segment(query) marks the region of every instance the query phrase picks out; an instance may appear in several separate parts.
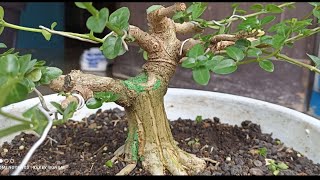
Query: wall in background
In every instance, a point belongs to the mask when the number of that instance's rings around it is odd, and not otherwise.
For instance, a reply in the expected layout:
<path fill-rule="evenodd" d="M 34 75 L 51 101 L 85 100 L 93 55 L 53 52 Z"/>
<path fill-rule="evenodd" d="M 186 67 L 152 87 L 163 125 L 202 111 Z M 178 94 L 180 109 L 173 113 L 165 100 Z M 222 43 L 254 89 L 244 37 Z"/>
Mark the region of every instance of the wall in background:
<path fill-rule="evenodd" d="M 64 24 L 65 15 L 64 14 L 64 9 L 65 7 L 64 2 L 27 2 L 25 9 L 21 12 L 20 21 L 20 25 L 30 27 L 38 28 L 39 24 L 49 28 L 53 22 L 57 22 L 57 27 L 56 25 L 55 30 L 64 30 L 65 25 Z M 64 49 L 64 37 L 56 35 L 52 35 L 50 42 L 46 41 L 42 34 L 38 33 L 34 33 L 28 32 L 20 31 L 18 32 L 16 48 L 25 48 L 29 49 L 40 48 L 53 48 Z"/>

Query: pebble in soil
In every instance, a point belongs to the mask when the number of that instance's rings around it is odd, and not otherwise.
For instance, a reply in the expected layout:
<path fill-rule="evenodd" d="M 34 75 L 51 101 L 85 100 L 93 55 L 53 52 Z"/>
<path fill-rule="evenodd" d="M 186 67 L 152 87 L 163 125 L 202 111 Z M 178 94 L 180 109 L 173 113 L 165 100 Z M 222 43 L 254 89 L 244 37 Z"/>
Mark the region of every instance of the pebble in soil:
<path fill-rule="evenodd" d="M 265 158 L 273 159 L 277 162 L 284 162 L 289 168 L 285 170 L 281 170 L 279 175 L 320 175 L 320 165 L 313 162 L 294 150 L 286 147 L 277 139 L 273 139 L 270 134 L 262 134 L 259 125 L 247 121 L 241 122 L 241 127 L 220 123 L 219 118 L 214 117 L 211 119 L 206 119 L 198 123 L 194 121 L 179 119 L 175 121 L 171 121 L 170 124 L 175 140 L 179 143 L 179 147 L 188 152 L 194 153 L 199 157 L 207 157 L 219 162 L 218 164 L 207 163 L 207 168 L 199 175 L 273 175 L 266 165 Z M 99 111 L 80 122 L 69 121 L 67 124 L 52 128 L 47 139 L 34 154 L 28 164 L 27 169 L 22 170 L 21 175 L 114 175 L 122 169 L 125 165 L 122 161 L 116 161 L 111 169 L 105 165 L 106 161 L 112 158 L 113 153 L 118 147 L 124 143 L 127 133 L 127 123 L 125 113 L 118 108 L 111 110 Z M 9 175 L 14 170 L 2 167 L 17 166 L 31 147 L 39 139 L 35 135 L 23 133 L 15 137 L 11 144 L 5 143 L 0 148 L 0 157 L 3 159 L 11 159 L 14 161 L 8 162 L 2 162 L 1 175 Z M 140 162 L 137 166 L 129 175 L 150 175 L 148 172 L 144 171 Z M 264 153 L 260 153 L 263 148 L 267 149 Z"/>

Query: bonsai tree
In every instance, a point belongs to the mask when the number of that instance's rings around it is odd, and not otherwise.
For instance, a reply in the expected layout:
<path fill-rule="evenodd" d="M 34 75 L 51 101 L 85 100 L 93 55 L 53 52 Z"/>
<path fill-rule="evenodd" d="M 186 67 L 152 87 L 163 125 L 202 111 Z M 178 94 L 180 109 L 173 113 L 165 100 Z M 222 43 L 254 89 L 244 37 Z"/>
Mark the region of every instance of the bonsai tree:
<path fill-rule="evenodd" d="M 20 123 L 0 131 L 0 137 L 19 131 L 30 129 L 41 135 L 44 131 L 49 122 L 46 113 L 53 114 L 46 106 L 45 101 L 36 87 L 40 85 L 45 85 L 67 97 L 62 103 L 52 102 L 62 116 L 55 117 L 52 124 L 61 124 L 70 119 L 79 106 L 81 99 L 85 99 L 87 108 L 99 108 L 103 103 L 114 102 L 123 107 L 128 118 L 128 135 L 124 145 L 120 145 L 112 161 L 122 155 L 127 165 L 119 174 L 127 174 L 134 169 L 138 161 L 142 162 L 143 167 L 153 175 L 163 175 L 167 171 L 174 175 L 186 175 L 197 174 L 205 168 L 207 159 L 188 153 L 179 148 L 172 135 L 164 107 L 164 97 L 167 91 L 170 80 L 175 73 L 177 66 L 191 69 L 194 81 L 202 85 L 207 85 L 210 78 L 210 73 L 223 74 L 229 74 L 236 71 L 238 66 L 250 63 L 255 63 L 263 69 L 269 72 L 273 72 L 274 68 L 272 61 L 285 61 L 306 68 L 317 73 L 320 72 L 320 59 L 312 55 L 308 55 L 314 63 L 313 65 L 306 64 L 282 54 L 283 47 L 292 45 L 298 40 L 315 34 L 320 31 L 319 27 L 312 29 L 307 27 L 313 23 L 313 17 L 320 18 L 320 3 L 309 3 L 314 7 L 313 11 L 303 19 L 288 19 L 274 25 L 268 29 L 263 28 L 275 19 L 275 14 L 294 7 L 294 3 L 284 3 L 280 5 L 270 4 L 265 5 L 257 4 L 251 6 L 252 14 L 240 9 L 237 3 L 233 5 L 233 14 L 221 20 L 205 20 L 200 17 L 206 9 L 207 3 L 196 2 L 191 4 L 187 7 L 185 3 L 176 3 L 168 7 L 153 5 L 146 10 L 149 28 L 148 33 L 135 26 L 128 23 L 130 12 L 127 7 L 122 7 L 111 13 L 107 8 L 97 9 L 89 2 L 75 2 L 76 6 L 88 11 L 91 15 L 86 21 L 86 25 L 89 30 L 89 34 L 81 34 L 54 30 L 55 22 L 49 28 L 42 26 L 35 28 L 22 27 L 5 21 L 4 10 L 0 7 L 0 32 L 5 28 L 41 33 L 48 41 L 54 34 L 98 44 L 106 58 L 113 59 L 124 54 L 128 49 L 127 43 L 135 43 L 140 46 L 146 59 L 141 72 L 135 77 L 125 80 L 121 80 L 82 73 L 78 70 L 74 70 L 64 76 L 58 68 L 45 66 L 45 62 L 32 59 L 30 55 L 20 55 L 11 49 L 0 55 L 0 107 L 23 100 L 29 92 L 36 91 L 39 95 L 44 111 L 37 106 L 33 107 L 24 113 L 22 117 L 1 111 L 1 115 L 8 117 Z M 102 38 L 96 37 L 107 27 L 111 32 Z M 177 38 L 177 34 L 189 34 L 190 38 L 183 40 Z M 230 25 L 235 22 L 240 22 L 234 31 L 230 30 Z M 214 33 L 205 33 L 204 29 L 211 29 Z M 264 13 L 268 16 L 261 17 Z"/>

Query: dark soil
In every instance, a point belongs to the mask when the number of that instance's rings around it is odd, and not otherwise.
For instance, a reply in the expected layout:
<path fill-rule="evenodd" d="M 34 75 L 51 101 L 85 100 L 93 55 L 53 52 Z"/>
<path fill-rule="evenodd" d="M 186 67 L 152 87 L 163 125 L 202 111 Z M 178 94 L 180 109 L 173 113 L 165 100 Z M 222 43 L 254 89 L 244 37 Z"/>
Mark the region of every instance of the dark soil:
<path fill-rule="evenodd" d="M 280 171 L 279 175 L 320 175 L 320 164 L 314 164 L 305 157 L 294 150 L 286 147 L 282 144 L 280 140 L 273 139 L 270 134 L 262 134 L 259 126 L 248 121 L 242 122 L 242 127 L 228 125 L 220 123 L 218 118 L 214 117 L 213 119 L 207 119 L 197 122 L 190 120 L 184 120 L 180 119 L 170 122 L 173 134 L 180 147 L 184 150 L 195 154 L 199 157 L 208 157 L 219 163 L 207 163 L 207 168 L 199 175 L 272 175 L 272 171 L 267 168 L 262 148 L 266 148 L 266 158 L 275 160 L 276 163 L 283 162 L 290 168 Z M 107 160 L 111 159 L 114 151 L 124 143 L 127 133 L 127 128 L 125 113 L 118 109 L 103 111 L 84 119 L 84 122 L 76 122 L 70 121 L 65 125 L 53 128 L 50 133 L 44 144 L 39 147 L 29 162 L 27 168 L 22 171 L 20 175 L 114 175 L 122 169 L 125 164 L 120 161 L 114 163 L 112 168 L 107 167 L 105 164 Z M 20 134 L 13 140 L 11 144 L 5 143 L 0 149 L 2 161 L 0 168 L 1 175 L 9 175 L 13 170 L 8 168 L 17 166 L 30 148 L 38 139 L 35 135 L 29 134 Z M 130 175 L 151 175 L 142 169 L 140 163 Z M 119 120 L 116 124 L 114 120 Z"/>

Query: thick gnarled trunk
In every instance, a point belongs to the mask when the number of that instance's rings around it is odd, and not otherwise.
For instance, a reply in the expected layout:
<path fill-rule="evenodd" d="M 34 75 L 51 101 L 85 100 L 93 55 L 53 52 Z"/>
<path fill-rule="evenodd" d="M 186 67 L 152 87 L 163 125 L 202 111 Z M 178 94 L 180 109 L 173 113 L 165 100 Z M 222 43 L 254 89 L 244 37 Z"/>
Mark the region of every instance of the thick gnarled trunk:
<path fill-rule="evenodd" d="M 125 160 L 133 163 L 138 160 L 141 160 L 144 168 L 154 175 L 160 175 L 165 174 L 165 170 L 167 170 L 174 175 L 178 175 L 197 174 L 205 168 L 205 162 L 201 159 L 180 149 L 177 145 L 177 141 L 174 141 L 164 107 L 163 98 L 164 94 L 162 89 L 144 92 L 139 95 L 131 106 L 125 109 L 127 114 L 129 130 L 128 136 L 124 148 Z"/>

